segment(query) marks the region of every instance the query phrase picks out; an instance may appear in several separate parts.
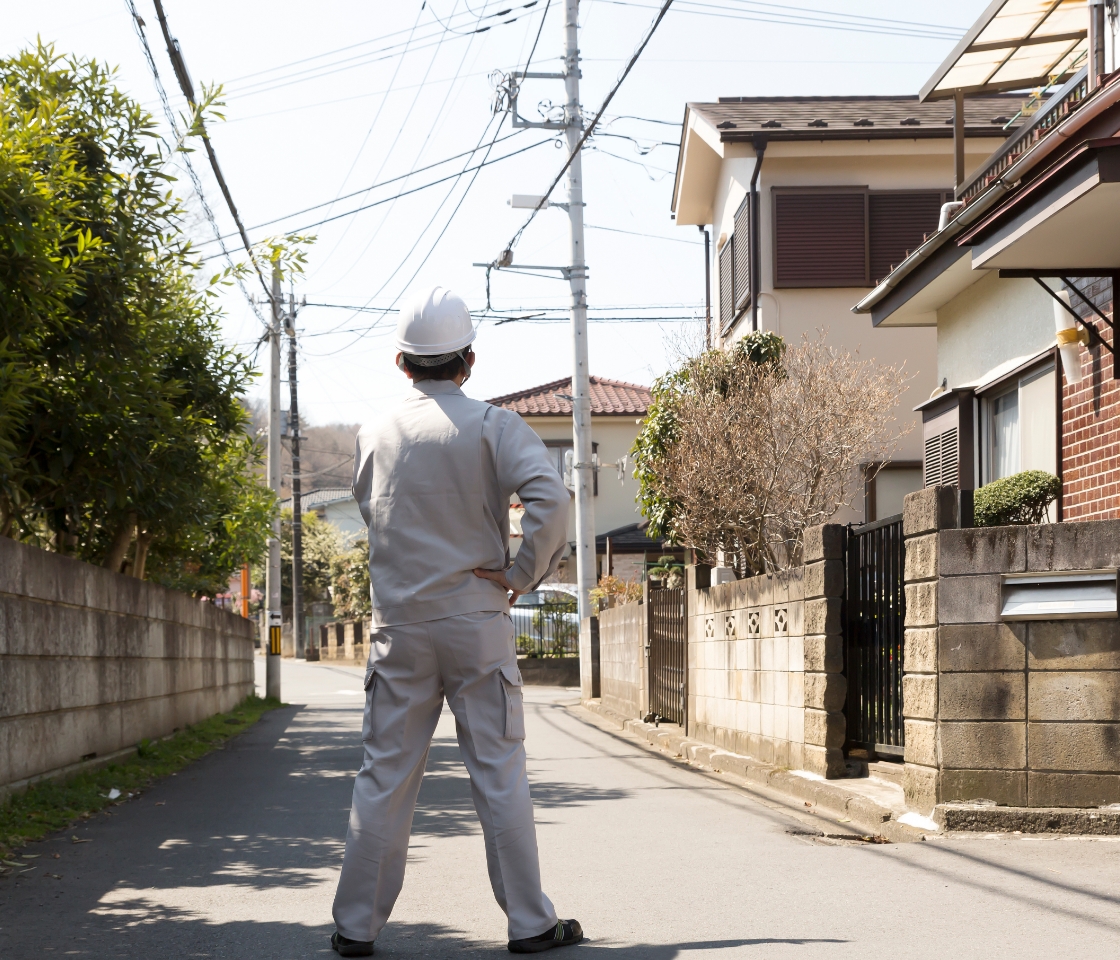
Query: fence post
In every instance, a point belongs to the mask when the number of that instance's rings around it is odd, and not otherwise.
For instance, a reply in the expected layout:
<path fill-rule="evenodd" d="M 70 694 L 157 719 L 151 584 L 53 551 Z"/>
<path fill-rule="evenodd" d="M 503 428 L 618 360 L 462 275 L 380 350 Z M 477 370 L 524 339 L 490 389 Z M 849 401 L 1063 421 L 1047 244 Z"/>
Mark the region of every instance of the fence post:
<path fill-rule="evenodd" d="M 845 580 L 844 570 L 845 528 L 834 523 L 807 528 L 804 537 L 804 692 L 805 726 L 804 769 L 828 778 L 842 777 L 846 771 L 842 749 L 846 735 L 844 708 L 847 686 L 844 674 L 842 610 Z"/>
<path fill-rule="evenodd" d="M 903 526 L 905 556 L 904 565 L 904 584 L 906 603 L 903 679 L 903 719 L 905 734 L 903 784 L 907 806 L 921 813 L 929 815 L 940 800 L 941 788 L 937 746 L 939 625 L 937 600 L 939 565 L 940 530 L 958 527 L 959 511 L 956 487 L 929 487 L 906 496 L 904 501 Z"/>

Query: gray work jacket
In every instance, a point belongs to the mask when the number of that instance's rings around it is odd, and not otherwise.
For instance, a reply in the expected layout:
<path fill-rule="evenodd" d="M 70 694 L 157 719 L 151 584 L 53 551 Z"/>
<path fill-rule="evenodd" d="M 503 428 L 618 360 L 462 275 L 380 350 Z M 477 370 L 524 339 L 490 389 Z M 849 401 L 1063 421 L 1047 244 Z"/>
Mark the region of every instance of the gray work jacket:
<path fill-rule="evenodd" d="M 570 497 L 542 442 L 517 414 L 465 396 L 451 380 L 415 382 L 409 397 L 379 420 L 362 428 L 357 436 L 353 493 L 367 526 L 370 551 L 369 567 L 374 626 L 396 625 L 484 611 L 508 611 L 507 594 L 500 586 L 472 574 L 475 568 L 502 569 L 509 565 L 509 499 L 515 492 L 525 508 L 522 545 L 506 577 L 520 591 L 530 590 L 556 569 L 565 547 Z"/>

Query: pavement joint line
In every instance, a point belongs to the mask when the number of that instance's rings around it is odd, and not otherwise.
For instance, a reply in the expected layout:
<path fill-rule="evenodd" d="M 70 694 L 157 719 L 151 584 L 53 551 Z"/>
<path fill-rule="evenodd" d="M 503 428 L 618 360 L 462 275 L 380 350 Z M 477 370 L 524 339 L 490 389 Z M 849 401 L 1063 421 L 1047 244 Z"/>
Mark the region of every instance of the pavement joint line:
<path fill-rule="evenodd" d="M 621 717 L 593 701 L 585 701 L 568 709 L 584 715 L 602 730 L 607 723 L 622 737 L 658 757 L 694 771 L 716 782 L 727 783 L 769 807 L 820 830 L 822 834 L 850 831 L 851 837 L 874 836 L 896 843 L 921 841 L 933 835 L 926 831 L 899 823 L 891 810 L 865 797 L 852 795 L 840 786 L 843 781 L 822 781 L 806 779 L 774 767 L 683 736 L 674 730 Z M 793 807 L 793 800 L 812 803 L 819 813 Z M 722 760 L 728 765 L 743 766 L 744 773 L 715 766 Z M 839 823 L 839 818 L 847 818 L 851 823 Z"/>

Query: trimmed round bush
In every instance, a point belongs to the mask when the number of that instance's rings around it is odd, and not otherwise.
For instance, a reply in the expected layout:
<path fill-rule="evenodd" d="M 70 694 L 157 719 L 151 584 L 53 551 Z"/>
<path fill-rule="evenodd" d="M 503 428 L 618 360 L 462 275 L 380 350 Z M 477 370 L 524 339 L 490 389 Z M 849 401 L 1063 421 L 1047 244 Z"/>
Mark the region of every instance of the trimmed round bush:
<path fill-rule="evenodd" d="M 1043 523 L 1048 508 L 1061 493 L 1061 481 L 1053 474 L 1040 470 L 1028 470 L 992 482 L 976 490 L 974 494 L 974 522 L 977 527 Z"/>

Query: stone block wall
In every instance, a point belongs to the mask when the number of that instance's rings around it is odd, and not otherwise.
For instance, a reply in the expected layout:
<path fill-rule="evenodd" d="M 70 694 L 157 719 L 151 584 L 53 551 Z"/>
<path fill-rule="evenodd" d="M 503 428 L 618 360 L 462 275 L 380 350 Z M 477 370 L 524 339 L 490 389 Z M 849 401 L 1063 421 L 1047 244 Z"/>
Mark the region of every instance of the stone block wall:
<path fill-rule="evenodd" d="M 229 709 L 253 691 L 255 623 L 172 590 L 0 537 L 0 791 L 86 759 L 109 755 Z"/>
<path fill-rule="evenodd" d="M 646 659 L 646 606 L 640 603 L 630 603 L 599 611 L 599 652 L 601 701 L 604 707 L 625 718 L 639 718 L 645 714 L 648 704 Z"/>
<path fill-rule="evenodd" d="M 903 693 L 906 743 L 904 783 L 909 805 L 926 814 L 939 802 L 986 800 L 1009 806 L 1084 807 L 1120 802 L 1120 621 L 1114 619 L 1005 622 L 1000 619 L 1002 573 L 1113 569 L 1120 565 L 1120 521 L 1105 521 L 1025 527 L 956 529 L 955 490 L 932 487 L 907 497 L 905 518 L 907 619 Z"/>

